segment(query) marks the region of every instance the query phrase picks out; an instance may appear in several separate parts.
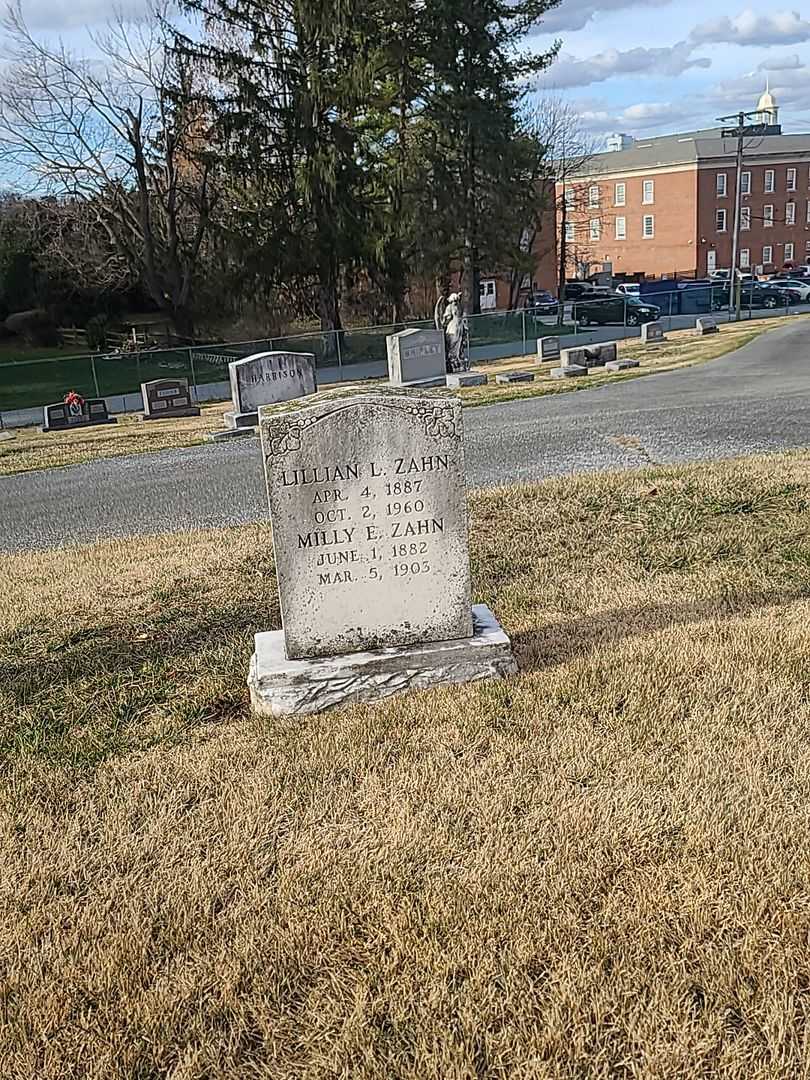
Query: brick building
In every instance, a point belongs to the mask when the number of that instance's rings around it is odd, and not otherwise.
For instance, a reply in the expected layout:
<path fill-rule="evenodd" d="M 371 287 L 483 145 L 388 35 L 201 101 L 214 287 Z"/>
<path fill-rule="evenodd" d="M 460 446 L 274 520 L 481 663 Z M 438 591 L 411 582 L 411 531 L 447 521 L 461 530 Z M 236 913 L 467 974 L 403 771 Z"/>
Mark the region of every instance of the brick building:
<path fill-rule="evenodd" d="M 609 262 L 616 278 L 687 276 L 704 277 L 713 270 L 731 267 L 736 185 L 736 137 L 725 137 L 716 129 L 634 141 L 622 137 L 614 143 L 618 148 L 598 155 L 590 161 L 587 175 L 576 177 L 566 189 L 569 208 L 567 239 L 577 263 L 593 272 Z M 778 124 L 778 109 L 769 92 L 764 93 L 758 107 L 762 133 L 745 139 L 742 179 L 740 267 L 767 273 L 810 260 L 810 135 L 784 135 Z"/>

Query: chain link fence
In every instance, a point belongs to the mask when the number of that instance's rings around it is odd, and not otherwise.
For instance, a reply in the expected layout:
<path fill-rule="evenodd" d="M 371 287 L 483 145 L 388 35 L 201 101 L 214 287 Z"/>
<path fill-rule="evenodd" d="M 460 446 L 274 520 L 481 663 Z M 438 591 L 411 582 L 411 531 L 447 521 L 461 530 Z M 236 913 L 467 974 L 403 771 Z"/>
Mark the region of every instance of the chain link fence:
<path fill-rule="evenodd" d="M 40 422 L 42 406 L 61 400 L 70 389 L 86 397 L 106 398 L 111 412 L 136 411 L 140 406 L 140 383 L 161 378 L 187 378 L 198 402 L 228 398 L 228 364 L 234 360 L 263 351 L 280 350 L 315 354 L 320 384 L 384 376 L 387 371 L 386 336 L 404 329 L 432 327 L 429 320 L 405 320 L 402 324 L 353 328 L 337 333 L 314 332 L 235 343 L 222 343 L 127 353 L 99 353 L 0 361 L 0 427 Z M 721 319 L 729 319 L 727 288 L 688 286 L 675 291 L 647 292 L 640 298 L 615 296 L 563 304 L 562 323 L 554 306 L 506 311 L 488 311 L 468 318 L 472 363 L 535 353 L 538 337 L 559 335 L 563 345 L 600 340 L 619 339 L 639 333 L 639 325 L 650 318 L 637 306 L 657 308 L 666 330 L 693 327 L 697 318 L 711 312 Z M 778 303 L 772 308 L 755 307 L 752 293 L 742 308 L 743 319 L 810 309 L 808 304 Z"/>

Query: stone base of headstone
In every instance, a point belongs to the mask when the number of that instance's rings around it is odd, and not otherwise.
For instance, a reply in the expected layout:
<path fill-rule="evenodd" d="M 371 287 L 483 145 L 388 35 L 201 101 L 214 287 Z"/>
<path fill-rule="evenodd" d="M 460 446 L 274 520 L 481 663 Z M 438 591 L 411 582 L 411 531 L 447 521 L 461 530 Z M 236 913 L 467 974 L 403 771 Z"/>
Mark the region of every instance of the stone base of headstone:
<path fill-rule="evenodd" d="M 224 413 L 223 417 L 226 428 L 231 430 L 249 428 L 258 428 L 258 412 L 253 412 L 239 413 L 230 411 Z"/>
<path fill-rule="evenodd" d="M 67 426 L 63 427 L 40 426 L 41 433 L 61 432 L 79 430 L 92 427 L 107 425 L 113 425 L 118 423 L 118 417 L 108 417 L 101 419 L 95 419 L 72 422 Z"/>
<path fill-rule="evenodd" d="M 640 365 L 640 361 L 629 359 L 619 359 L 606 363 L 605 366 L 606 370 L 613 372 L 634 368 L 638 368 Z"/>
<path fill-rule="evenodd" d="M 183 409 L 175 409 L 168 413 L 149 414 L 143 413 L 140 418 L 144 421 L 158 421 L 162 420 L 195 417 L 201 416 L 201 410 L 195 406 L 191 406 Z"/>
<path fill-rule="evenodd" d="M 353 702 L 372 701 L 408 691 L 509 676 L 518 670 L 509 639 L 487 605 L 474 605 L 473 610 L 474 636 L 465 639 L 389 648 L 318 659 L 288 660 L 285 651 L 283 630 L 257 634 L 248 679 L 252 708 L 257 714 L 274 717 L 296 714 L 313 714 Z"/>
<path fill-rule="evenodd" d="M 487 383 L 487 378 L 484 374 L 469 372 L 463 372 L 461 373 L 451 373 L 446 376 L 446 386 L 449 388 L 457 388 L 484 385 Z"/>
<path fill-rule="evenodd" d="M 534 373 L 526 371 L 513 371 L 501 373 L 496 375 L 496 382 L 499 384 L 508 384 L 534 381 L 535 377 Z"/>
<path fill-rule="evenodd" d="M 228 428 L 217 431 L 206 436 L 206 440 L 212 442 L 218 442 L 225 441 L 252 436 L 256 436 L 258 432 L 257 428 L 251 427 L 244 427 L 242 428 Z"/>
<path fill-rule="evenodd" d="M 582 366 L 573 364 L 569 364 L 565 366 L 551 369 L 549 373 L 550 377 L 556 379 L 571 378 L 585 376 L 589 374 L 589 368 Z"/>

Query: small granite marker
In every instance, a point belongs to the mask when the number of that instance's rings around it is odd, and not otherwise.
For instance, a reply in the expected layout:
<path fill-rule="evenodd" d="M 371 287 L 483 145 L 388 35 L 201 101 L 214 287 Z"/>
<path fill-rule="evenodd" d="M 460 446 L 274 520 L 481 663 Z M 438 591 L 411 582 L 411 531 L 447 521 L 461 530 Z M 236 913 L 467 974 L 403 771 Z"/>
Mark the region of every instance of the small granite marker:
<path fill-rule="evenodd" d="M 666 340 L 663 330 L 663 325 L 659 322 L 652 322 L 648 323 L 644 323 L 641 328 L 641 340 L 643 344 L 659 344 Z"/>
<path fill-rule="evenodd" d="M 510 384 L 514 383 L 531 382 L 536 378 L 533 372 L 519 370 L 514 371 L 503 372 L 496 375 L 496 383 L 501 384 Z"/>
<path fill-rule="evenodd" d="M 710 334 L 719 333 L 719 328 L 716 319 L 710 315 L 696 320 L 696 333 L 701 336 Z"/>
<path fill-rule="evenodd" d="M 65 401 L 44 406 L 44 423 L 40 430 L 44 433 L 98 425 L 108 425 L 117 424 L 117 418 L 110 416 L 105 399 L 85 399 L 81 406 L 76 405 L 72 407 Z"/>
<path fill-rule="evenodd" d="M 224 414 L 225 430 L 213 434 L 210 438 L 215 441 L 252 433 L 258 426 L 258 410 L 261 406 L 303 397 L 314 394 L 316 390 L 315 359 L 314 354 L 282 352 L 277 351 L 257 354 L 229 363 L 229 370 L 233 410 Z"/>
<path fill-rule="evenodd" d="M 187 379 L 177 379 L 173 380 L 155 380 L 140 384 L 144 409 L 143 420 L 154 420 L 183 417 L 195 417 L 200 415 L 200 409 L 192 404 Z"/>
<path fill-rule="evenodd" d="M 433 329 L 409 329 L 386 337 L 388 360 L 389 382 L 394 386 L 436 386 L 445 384 L 446 366 L 444 332 Z"/>
<path fill-rule="evenodd" d="M 423 392 L 342 390 L 321 393 L 310 403 L 262 408 L 261 433 L 272 525 L 283 630 L 258 634 L 248 681 L 254 710 L 264 715 L 317 712 L 344 702 L 375 699 L 410 689 L 502 676 L 517 670 L 509 641 L 486 606 L 471 607 L 465 476 L 460 400 Z"/>
<path fill-rule="evenodd" d="M 538 361 L 542 362 L 559 359 L 561 351 L 559 336 L 551 335 L 538 339 Z"/>

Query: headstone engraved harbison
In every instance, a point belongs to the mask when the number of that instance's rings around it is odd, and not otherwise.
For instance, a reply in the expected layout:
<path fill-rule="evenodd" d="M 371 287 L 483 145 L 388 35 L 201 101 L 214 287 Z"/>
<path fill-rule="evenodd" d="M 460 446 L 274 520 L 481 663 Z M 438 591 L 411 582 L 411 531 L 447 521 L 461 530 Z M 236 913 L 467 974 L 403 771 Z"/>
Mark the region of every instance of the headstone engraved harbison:
<path fill-rule="evenodd" d="M 313 354 L 274 351 L 257 354 L 229 363 L 229 370 L 233 407 L 233 411 L 225 413 L 226 426 L 230 428 L 254 427 L 258 425 L 258 410 L 261 406 L 307 396 L 316 391 L 315 358 Z"/>
<path fill-rule="evenodd" d="M 472 609 L 461 403 L 445 395 L 401 391 L 371 393 L 362 391 L 321 393 L 312 404 L 262 409 L 261 433 L 270 508 L 283 631 L 258 635 L 249 680 L 254 708 L 268 714 L 318 711 L 347 700 L 371 699 L 409 688 L 505 674 L 515 669 L 508 640 L 486 608 Z"/>
<path fill-rule="evenodd" d="M 200 416 L 200 409 L 192 403 L 188 383 L 185 379 L 164 380 L 148 381 L 140 385 L 143 403 L 143 420 Z"/>
<path fill-rule="evenodd" d="M 446 367 L 444 334 L 437 330 L 411 329 L 386 337 L 388 360 L 389 382 L 395 386 L 421 385 L 426 386 L 444 384 Z"/>

